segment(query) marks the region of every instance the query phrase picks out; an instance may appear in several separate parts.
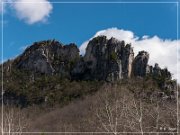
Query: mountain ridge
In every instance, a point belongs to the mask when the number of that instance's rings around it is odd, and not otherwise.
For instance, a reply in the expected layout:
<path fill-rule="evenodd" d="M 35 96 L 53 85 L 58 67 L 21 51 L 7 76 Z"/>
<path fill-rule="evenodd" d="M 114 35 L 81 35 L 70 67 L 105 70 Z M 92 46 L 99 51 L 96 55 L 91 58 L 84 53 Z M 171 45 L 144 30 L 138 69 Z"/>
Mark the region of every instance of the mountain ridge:
<path fill-rule="evenodd" d="M 105 80 L 109 81 L 118 80 L 125 78 L 136 77 L 144 77 L 150 74 L 156 76 L 162 76 L 163 72 L 165 77 L 171 80 L 171 73 L 166 69 L 161 69 L 157 63 L 153 66 L 149 65 L 148 63 L 150 55 L 147 51 L 140 51 L 135 57 L 134 54 L 133 49 L 130 44 L 126 44 L 124 41 L 120 41 L 114 38 L 108 39 L 104 36 L 98 36 L 89 41 L 87 46 L 85 55 L 83 56 L 79 55 L 79 50 L 76 44 L 72 43 L 68 44 L 69 45 L 64 45 L 58 41 L 54 40 L 46 40 L 38 42 L 34 42 L 30 47 L 26 48 L 24 52 L 16 58 L 10 62 L 5 70 L 10 70 L 11 66 L 14 66 L 15 68 L 27 70 L 44 74 L 63 74 L 63 72 L 69 74 L 68 78 L 83 79 L 87 80 L 90 79 Z M 86 74 L 84 71 L 89 71 L 89 78 L 88 76 L 80 78 L 76 77 L 79 75 Z M 99 76 L 93 76 L 98 73 L 99 74 L 106 74 Z"/>
<path fill-rule="evenodd" d="M 26 106 L 26 104 L 35 103 L 35 104 L 39 103 L 46 102 L 48 97 L 49 102 L 60 101 L 65 102 L 73 98 L 82 97 L 82 95 L 97 91 L 97 88 L 91 85 L 95 84 L 98 87 L 103 81 L 113 83 L 120 82 L 124 80 L 131 80 L 136 79 L 145 80 L 154 80 L 163 93 L 168 96 L 168 98 L 174 99 L 176 94 L 176 81 L 172 79 L 171 74 L 167 68 L 161 69 L 156 62 L 155 66 L 148 65 L 150 54 L 145 51 L 140 51 L 134 58 L 134 53 L 131 44 L 127 44 L 123 41 L 120 41 L 114 38 L 108 39 L 104 36 L 101 36 L 94 38 L 88 43 L 84 57 L 79 54 L 79 50 L 76 44 L 72 43 L 68 45 L 64 45 L 58 41 L 54 40 L 49 40 L 36 42 L 31 46 L 26 49 L 23 53 L 13 60 L 9 60 L 3 64 L 4 83 L 3 81 L 4 89 L 4 102 L 7 103 L 10 99 L 12 103 L 22 104 L 22 106 Z M 73 88 L 69 88 L 68 84 Z M 75 88 L 75 91 L 70 89 Z M 148 86 L 148 83 L 144 84 Z"/>

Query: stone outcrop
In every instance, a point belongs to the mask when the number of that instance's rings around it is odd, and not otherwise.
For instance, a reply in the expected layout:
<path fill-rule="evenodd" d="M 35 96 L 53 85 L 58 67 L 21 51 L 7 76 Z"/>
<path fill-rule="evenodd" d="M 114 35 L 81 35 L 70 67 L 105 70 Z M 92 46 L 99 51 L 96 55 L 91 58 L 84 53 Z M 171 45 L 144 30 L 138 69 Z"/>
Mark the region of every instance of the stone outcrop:
<path fill-rule="evenodd" d="M 86 53 L 82 61 L 76 65 L 79 67 L 79 72 L 78 70 L 77 75 L 81 72 L 84 75 L 84 79 L 90 79 L 103 80 L 112 81 L 119 80 L 123 78 L 127 78 L 131 76 L 132 62 L 134 58 L 134 55 L 133 50 L 129 44 L 125 44 L 125 42 L 123 41 L 119 41 L 114 38 L 112 38 L 108 40 L 105 36 L 100 36 L 102 37 L 97 37 L 91 40 L 88 44 L 86 49 Z M 78 69 L 77 67 L 74 69 Z M 73 73 L 76 74 L 76 72 Z"/>
<path fill-rule="evenodd" d="M 4 75 L 9 79 L 3 79 L 6 85 L 12 80 L 20 79 L 17 85 L 22 86 L 21 94 L 19 94 L 19 88 L 9 86 L 9 88 L 5 90 L 4 96 L 4 103 L 15 103 L 23 105 L 21 106 L 26 106 L 29 100 L 27 97 L 25 90 L 29 87 L 32 87 L 28 84 L 43 85 L 45 81 L 47 84 L 52 76 L 54 82 L 59 84 L 59 79 L 80 80 L 101 80 L 110 82 L 119 81 L 122 79 L 133 78 L 138 78 L 138 80 L 144 79 L 148 81 L 158 85 L 160 89 L 160 97 L 167 97 L 171 99 L 176 99 L 176 83 L 171 77 L 171 73 L 166 69 L 161 69 L 159 65 L 155 64 L 154 66 L 148 65 L 149 53 L 145 51 L 140 51 L 134 59 L 134 54 L 133 49 L 130 44 L 126 44 L 124 41 L 120 41 L 114 38 L 108 39 L 104 36 L 94 37 L 87 45 L 85 56 L 80 56 L 78 46 L 74 44 L 65 45 L 55 40 L 51 40 L 36 42 L 25 50 L 22 54 L 13 60 L 9 60 L 3 63 L 3 69 Z M 46 87 L 41 88 L 41 86 L 35 87 L 39 89 L 46 93 L 46 89 L 56 89 L 52 83 Z M 40 103 L 46 101 L 48 98 L 41 96 L 36 101 L 36 103 Z M 26 85 L 21 85 L 25 82 L 22 78 L 26 78 L 30 83 L 25 83 Z M 149 95 L 148 91 L 146 96 L 143 92 L 142 94 L 144 98 Z M 0 66 L 0 70 L 2 71 L 2 66 Z M 34 87 L 30 88 L 34 90 Z M 30 98 L 31 100 L 31 93 Z"/>
<path fill-rule="evenodd" d="M 145 77 L 147 72 L 147 65 L 148 67 L 147 63 L 148 65 L 149 56 L 148 52 L 142 51 L 141 50 L 135 58 L 133 62 L 133 75 L 136 76 Z"/>
<path fill-rule="evenodd" d="M 157 81 L 162 89 L 164 90 L 173 91 L 175 88 L 176 90 L 176 85 L 174 81 L 172 81 L 172 77 L 170 72 L 169 72 L 167 68 L 161 69 L 157 63 L 155 63 L 154 67 L 152 69 L 152 74 L 151 74 L 153 79 Z"/>
<path fill-rule="evenodd" d="M 13 60 L 6 62 L 5 67 L 7 67 L 5 71 L 10 72 L 12 68 L 22 69 L 33 72 L 33 73 L 54 75 L 55 74 L 60 76 L 63 78 L 69 78 L 73 80 L 96 80 L 117 81 L 124 78 L 139 77 L 143 77 L 150 76 L 156 80 L 160 81 L 171 80 L 171 73 L 166 69 L 161 69 L 156 63 L 154 67 L 148 64 L 149 57 L 149 53 L 145 51 L 140 51 L 134 59 L 134 54 L 133 49 L 130 44 L 126 44 L 124 41 L 120 41 L 114 38 L 109 39 L 105 36 L 100 36 L 92 39 L 87 45 L 86 52 L 84 56 L 80 56 L 78 47 L 72 43 L 68 45 L 64 45 L 56 40 L 51 40 L 36 42 L 31 46 L 26 49 L 22 55 Z M 164 82 L 163 87 L 166 87 Z"/>
<path fill-rule="evenodd" d="M 46 41 L 36 42 L 35 43 L 24 51 L 24 53 L 17 58 L 15 60 L 14 64 L 17 68 L 21 69 L 28 70 L 32 71 L 36 73 L 49 74 L 58 74 L 64 76 L 70 76 L 70 71 L 73 65 L 79 58 L 79 50 L 75 44 L 64 45 L 54 40 L 50 40 Z"/>

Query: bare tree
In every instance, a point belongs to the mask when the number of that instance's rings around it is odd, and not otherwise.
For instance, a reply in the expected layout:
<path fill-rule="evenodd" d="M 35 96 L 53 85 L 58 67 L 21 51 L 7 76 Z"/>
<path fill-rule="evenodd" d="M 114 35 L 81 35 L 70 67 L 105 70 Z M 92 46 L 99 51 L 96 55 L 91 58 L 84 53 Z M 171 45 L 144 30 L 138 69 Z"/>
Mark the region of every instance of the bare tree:
<path fill-rule="evenodd" d="M 122 89 L 119 85 L 117 90 L 117 86 L 104 86 L 104 91 L 99 98 L 98 103 L 100 105 L 95 107 L 95 115 L 98 121 L 96 124 L 97 124 L 98 130 L 113 133 L 111 134 L 117 135 L 119 131 L 120 132 L 138 132 L 142 134 L 140 135 L 144 135 L 147 132 L 173 132 L 169 130 L 171 125 L 174 133 L 175 131 L 176 133 L 175 125 L 176 127 L 176 108 L 168 102 L 159 99 L 157 100 L 152 103 L 148 103 L 141 98 L 135 98 L 133 94 L 123 87 Z"/>
<path fill-rule="evenodd" d="M 3 111 L 3 123 L 1 123 L 0 129 L 1 127 L 1 132 L 3 132 L 9 135 L 22 135 L 22 132 L 26 130 L 28 128 L 28 124 L 27 120 L 23 114 L 20 108 L 16 108 L 11 106 L 4 106 Z M 15 132 L 17 133 L 14 133 Z"/>

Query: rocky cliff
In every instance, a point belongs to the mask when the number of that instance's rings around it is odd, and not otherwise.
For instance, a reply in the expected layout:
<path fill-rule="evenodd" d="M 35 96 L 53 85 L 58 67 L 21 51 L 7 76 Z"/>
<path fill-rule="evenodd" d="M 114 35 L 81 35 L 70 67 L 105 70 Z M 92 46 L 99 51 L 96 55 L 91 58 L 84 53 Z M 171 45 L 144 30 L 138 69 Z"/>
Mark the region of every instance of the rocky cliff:
<path fill-rule="evenodd" d="M 142 86 L 146 91 L 145 97 L 147 97 L 149 93 L 157 95 L 160 97 L 168 97 L 168 99 L 175 99 L 176 83 L 171 78 L 171 73 L 166 69 L 161 69 L 157 63 L 153 66 L 147 64 L 150 56 L 149 52 L 141 51 L 135 57 L 131 44 L 127 44 L 123 41 L 119 41 L 114 38 L 108 39 L 104 36 L 92 38 L 87 45 L 85 56 L 80 56 L 78 46 L 74 44 L 65 45 L 55 40 L 51 40 L 36 42 L 30 46 L 19 56 L 12 60 L 8 60 L 7 62 L 3 63 L 4 79 L 3 83 L 4 87 L 4 103 L 10 103 L 25 106 L 32 104 L 38 104 L 46 102 L 50 104 L 58 101 L 64 103 L 78 97 L 82 97 L 82 95 L 96 91 L 96 85 L 106 82 L 127 82 L 127 87 L 132 84 L 128 82 L 135 80 L 142 82 Z M 133 85 L 131 91 L 137 92 Z M 152 86 L 151 80 L 154 84 Z M 0 69 L 2 69 L 1 65 Z M 90 83 L 90 85 L 86 84 Z M 154 88 L 150 87 L 154 86 Z M 92 81 L 85 81 L 90 80 Z"/>
<path fill-rule="evenodd" d="M 84 56 L 80 56 L 78 47 L 74 44 L 64 45 L 58 41 L 52 40 L 36 42 L 31 46 L 26 49 L 23 54 L 22 54 L 5 66 L 5 71 L 9 72 L 12 67 L 22 70 L 26 70 L 35 73 L 39 74 L 58 75 L 63 78 L 67 78 L 75 80 L 96 80 L 117 81 L 124 78 L 141 77 L 151 76 L 156 79 L 163 78 L 166 80 L 171 80 L 171 73 L 166 69 L 161 69 L 156 63 L 154 67 L 149 65 L 148 66 L 149 53 L 145 51 L 140 51 L 138 55 L 134 57 L 134 53 L 131 44 L 127 44 L 123 41 L 119 41 L 115 38 L 107 39 L 106 36 L 100 36 L 92 39 L 87 45 L 86 52 Z"/>
<path fill-rule="evenodd" d="M 112 37 L 109 41 L 105 36 L 100 36 L 102 37 L 97 37 L 93 39 L 88 43 L 85 56 L 83 58 L 83 62 L 80 62 L 83 64 L 77 64 L 78 67 L 75 67 L 75 69 L 81 69 L 80 72 L 75 72 L 78 70 L 73 71 L 73 76 L 78 76 L 78 74 L 84 75 L 84 79 L 93 79 L 102 80 L 113 81 L 118 80 L 123 78 L 127 78 L 131 76 L 132 62 L 134 58 L 134 55 L 133 50 L 129 44 L 125 44 L 125 42 L 123 41 L 119 41 Z"/>
<path fill-rule="evenodd" d="M 53 40 L 49 40 L 47 41 L 35 42 L 34 44 L 26 49 L 23 54 L 16 58 L 12 63 L 14 67 L 19 69 L 31 71 L 35 73 L 46 74 L 52 75 L 54 74 L 58 74 L 63 77 L 70 77 L 70 72 L 76 62 L 79 58 L 79 50 L 75 44 L 64 45 L 57 41 Z"/>

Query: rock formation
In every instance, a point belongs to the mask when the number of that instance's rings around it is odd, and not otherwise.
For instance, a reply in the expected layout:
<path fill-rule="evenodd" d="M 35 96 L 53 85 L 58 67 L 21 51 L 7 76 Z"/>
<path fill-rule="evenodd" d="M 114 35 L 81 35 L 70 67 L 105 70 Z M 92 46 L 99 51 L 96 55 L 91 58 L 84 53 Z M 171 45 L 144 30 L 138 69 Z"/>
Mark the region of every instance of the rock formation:
<path fill-rule="evenodd" d="M 62 81 L 66 81 L 66 79 L 73 80 L 96 80 L 112 82 L 120 81 L 121 79 L 136 78 L 146 78 L 146 80 L 155 82 L 159 87 L 161 91 L 162 95 L 168 96 L 170 98 L 175 100 L 176 83 L 172 80 L 171 75 L 167 68 L 161 69 L 157 63 L 153 66 L 147 64 L 150 56 L 148 52 L 140 51 L 134 59 L 134 54 L 133 49 L 130 44 L 126 44 L 124 41 L 120 41 L 114 38 L 109 39 L 105 36 L 100 36 L 92 39 L 87 45 L 86 52 L 84 56 L 79 55 L 79 51 L 78 47 L 74 44 L 63 45 L 63 44 L 55 40 L 51 40 L 36 42 L 31 46 L 26 49 L 22 54 L 13 60 L 9 60 L 3 64 L 4 75 L 7 78 L 3 80 L 7 86 L 8 83 L 8 88 L 5 88 L 4 99 L 4 103 L 11 101 L 16 104 L 20 104 L 24 106 L 28 104 L 29 98 L 33 103 L 40 103 L 46 100 L 46 96 L 40 94 L 43 93 L 46 95 L 47 90 L 56 89 L 54 84 L 47 85 L 51 79 L 57 84 Z M 28 93 L 39 91 L 34 95 L 38 98 L 34 101 L 34 97 L 31 97 L 31 94 L 27 96 L 26 89 L 33 90 Z M 17 83 L 18 87 L 10 84 L 17 79 Z M 24 80 L 29 81 L 28 83 L 25 83 Z M 2 70 L 2 66 L 0 66 L 1 71 Z M 45 85 L 45 87 L 40 86 Z M 58 85 L 57 87 L 62 87 Z"/>
<path fill-rule="evenodd" d="M 147 66 L 149 58 L 149 54 L 148 53 L 144 51 L 140 51 L 139 53 L 135 58 L 133 62 L 133 75 L 136 76 L 145 77 L 147 72 Z"/>
<path fill-rule="evenodd" d="M 84 62 L 83 66 L 81 66 L 83 69 L 84 73 L 86 77 L 84 78 L 89 79 L 106 80 L 111 81 L 118 80 L 124 78 L 130 77 L 131 76 L 132 62 L 134 58 L 134 55 L 133 50 L 129 44 L 125 45 L 125 41 L 119 41 L 114 38 L 112 38 L 108 40 L 105 36 L 100 36 L 102 37 L 97 37 L 93 39 L 88 43 L 85 56 L 83 57 Z"/>
<path fill-rule="evenodd" d="M 74 80 L 98 80 L 113 81 L 117 81 L 124 78 L 139 77 L 143 77 L 150 76 L 158 81 L 160 77 L 165 79 L 163 80 L 171 80 L 171 73 L 166 69 L 161 69 L 156 63 L 154 67 L 149 65 L 148 66 L 149 53 L 144 51 L 140 51 L 134 59 L 134 54 L 133 49 L 130 44 L 125 44 L 125 41 L 120 41 L 114 38 L 108 39 L 104 36 L 100 36 L 92 39 L 87 45 L 86 52 L 84 56 L 79 56 L 79 50 L 75 44 L 64 45 L 59 42 L 54 40 L 50 40 L 38 42 L 36 42 L 25 50 L 24 53 L 15 59 L 9 62 L 11 64 L 6 64 L 7 70 L 5 71 L 10 71 L 11 68 L 23 69 L 31 72 L 39 74 L 58 75 L 64 78 L 68 78 Z"/>
<path fill-rule="evenodd" d="M 26 49 L 22 55 L 21 55 L 16 59 L 15 60 L 15 66 L 20 69 L 28 70 L 32 71 L 36 73 L 49 74 L 60 74 L 58 75 L 69 77 L 70 75 L 70 71 L 75 61 L 79 59 L 79 50 L 75 44 L 64 45 L 54 40 L 49 40 L 47 41 L 35 42 L 33 45 Z"/>

